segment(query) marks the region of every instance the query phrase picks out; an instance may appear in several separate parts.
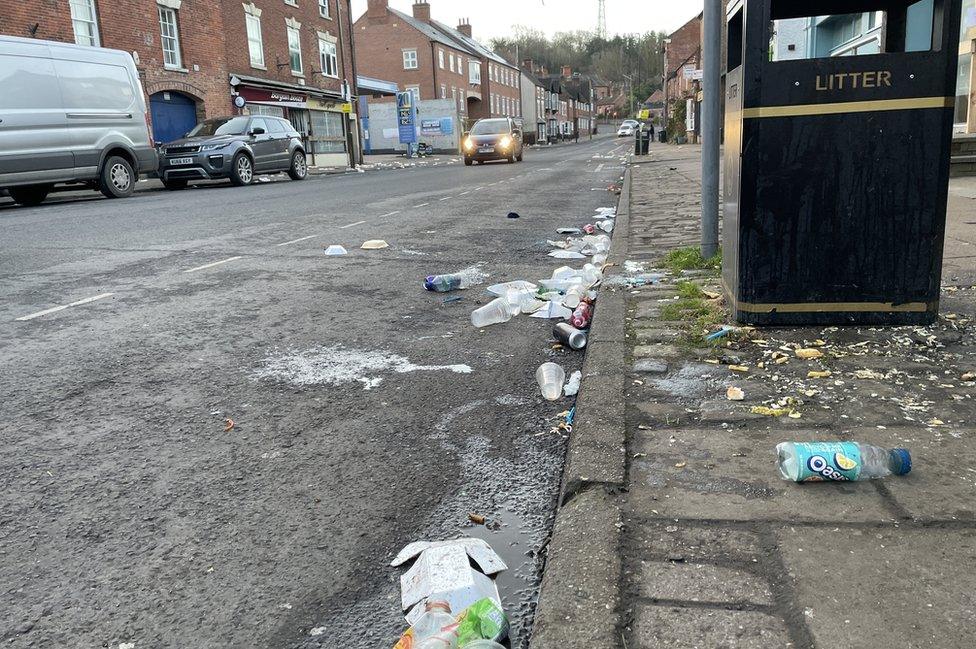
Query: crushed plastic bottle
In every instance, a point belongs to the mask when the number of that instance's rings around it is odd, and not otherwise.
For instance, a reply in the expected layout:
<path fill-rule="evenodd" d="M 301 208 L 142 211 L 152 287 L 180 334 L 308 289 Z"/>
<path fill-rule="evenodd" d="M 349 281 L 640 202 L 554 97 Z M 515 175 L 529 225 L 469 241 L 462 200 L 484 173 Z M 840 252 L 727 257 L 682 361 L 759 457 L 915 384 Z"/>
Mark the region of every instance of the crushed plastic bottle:
<path fill-rule="evenodd" d="M 797 482 L 850 481 L 885 477 L 889 475 L 905 475 L 911 471 L 912 463 L 909 451 L 903 448 L 888 449 L 854 442 L 816 442 L 810 443 L 784 442 L 777 445 L 778 466 L 783 479 Z"/>
<path fill-rule="evenodd" d="M 479 328 L 506 322 L 512 319 L 517 313 L 517 309 L 512 306 L 506 297 L 500 297 L 493 300 L 486 305 L 472 312 L 471 317 L 471 324 Z"/>
<path fill-rule="evenodd" d="M 450 609 L 450 605 L 443 601 L 428 601 L 425 606 L 425 611 L 412 627 L 404 633 L 393 649 L 452 649 L 457 646 L 458 625 Z"/>
<path fill-rule="evenodd" d="M 572 326 L 581 329 L 585 329 L 589 327 L 593 314 L 593 305 L 588 302 L 581 302 L 576 308 L 570 318 L 570 322 Z"/>
<path fill-rule="evenodd" d="M 564 395 L 568 397 L 576 395 L 579 391 L 581 383 L 582 377 L 581 371 L 577 370 L 570 377 L 564 387 Z"/>
<path fill-rule="evenodd" d="M 476 278 L 470 274 L 458 273 L 453 273 L 449 274 L 427 276 L 424 285 L 428 291 L 441 292 L 448 292 L 459 289 L 469 288 L 477 283 Z"/>
<path fill-rule="evenodd" d="M 565 372 L 562 367 L 555 363 L 548 362 L 543 364 L 537 369 L 536 378 L 545 399 L 552 401 L 558 400 L 562 395 L 565 378 Z"/>

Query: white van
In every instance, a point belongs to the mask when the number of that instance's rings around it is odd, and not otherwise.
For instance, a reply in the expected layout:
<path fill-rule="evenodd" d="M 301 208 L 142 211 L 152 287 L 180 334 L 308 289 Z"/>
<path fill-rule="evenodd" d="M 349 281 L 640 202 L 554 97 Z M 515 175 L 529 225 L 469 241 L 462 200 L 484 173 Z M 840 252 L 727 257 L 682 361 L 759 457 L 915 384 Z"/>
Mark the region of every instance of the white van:
<path fill-rule="evenodd" d="M 107 197 L 127 197 L 133 193 L 139 174 L 157 170 L 157 156 L 150 132 L 145 99 L 132 55 L 122 51 L 39 40 L 0 36 L 0 189 L 6 189 L 14 200 L 23 205 L 37 205 L 44 200 L 56 183 L 75 183 L 100 191 Z"/>

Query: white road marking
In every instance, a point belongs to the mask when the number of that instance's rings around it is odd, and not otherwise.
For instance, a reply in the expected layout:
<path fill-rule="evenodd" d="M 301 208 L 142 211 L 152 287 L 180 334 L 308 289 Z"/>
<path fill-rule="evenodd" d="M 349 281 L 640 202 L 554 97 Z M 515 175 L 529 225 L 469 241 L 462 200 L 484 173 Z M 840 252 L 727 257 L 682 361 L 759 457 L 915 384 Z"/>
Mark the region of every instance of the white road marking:
<path fill-rule="evenodd" d="M 339 227 L 339 229 L 344 229 L 352 227 L 366 223 L 365 219 L 360 221 L 352 223 L 342 226 Z"/>
<path fill-rule="evenodd" d="M 448 196 L 446 197 L 440 198 L 439 201 L 445 201 L 449 200 L 453 198 L 453 196 Z"/>
<path fill-rule="evenodd" d="M 310 235 L 300 238 L 296 239 L 282 243 L 276 244 L 276 247 L 280 247 L 289 245 L 310 239 L 320 235 Z"/>
<path fill-rule="evenodd" d="M 64 305 L 55 307 L 37 312 L 23 317 L 16 318 L 17 321 L 27 321 L 49 314 L 64 310 L 71 307 L 80 306 L 86 304 L 112 296 L 115 293 L 104 293 Z"/>
<path fill-rule="evenodd" d="M 474 191 L 476 192 L 481 190 L 485 188 L 483 187 L 479 187 L 481 186 L 477 187 L 472 191 Z"/>
<path fill-rule="evenodd" d="M 602 163 L 598 165 L 594 171 L 594 173 L 598 173 L 603 169 L 604 165 L 604 163 Z"/>
<path fill-rule="evenodd" d="M 241 256 L 237 256 L 208 264 L 197 267 L 183 271 L 186 273 L 190 273 L 210 268 L 238 260 L 242 258 Z"/>
<path fill-rule="evenodd" d="M 470 191 L 464 191 L 466 192 L 462 192 L 458 195 L 463 196 L 470 194 Z"/>
<path fill-rule="evenodd" d="M 430 205 L 429 201 L 428 203 L 424 203 L 417 205 L 413 206 L 414 209 L 419 208 L 425 207 Z"/>
<path fill-rule="evenodd" d="M 400 211 L 398 209 L 397 211 L 393 211 L 389 213 L 383 215 L 382 214 L 380 218 L 383 218 L 395 215 L 400 213 Z"/>

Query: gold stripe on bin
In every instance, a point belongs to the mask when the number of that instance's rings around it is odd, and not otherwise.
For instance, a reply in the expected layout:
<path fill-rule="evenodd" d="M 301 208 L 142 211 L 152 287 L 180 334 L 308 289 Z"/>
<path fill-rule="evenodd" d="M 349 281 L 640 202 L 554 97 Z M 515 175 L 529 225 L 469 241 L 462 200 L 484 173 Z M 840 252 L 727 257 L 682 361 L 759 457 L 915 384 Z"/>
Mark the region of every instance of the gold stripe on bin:
<path fill-rule="evenodd" d="M 836 114 L 881 111 L 928 109 L 938 108 L 942 109 L 954 107 L 955 98 L 949 97 L 920 97 L 915 98 L 832 103 L 758 107 L 746 108 L 741 111 L 744 119 Z"/>

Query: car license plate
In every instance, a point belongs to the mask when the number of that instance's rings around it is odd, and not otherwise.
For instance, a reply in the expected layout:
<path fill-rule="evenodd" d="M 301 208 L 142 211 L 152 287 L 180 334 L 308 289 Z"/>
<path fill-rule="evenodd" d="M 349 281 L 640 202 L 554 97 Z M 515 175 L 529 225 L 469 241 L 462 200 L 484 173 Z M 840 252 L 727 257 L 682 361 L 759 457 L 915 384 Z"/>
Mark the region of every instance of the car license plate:
<path fill-rule="evenodd" d="M 479 153 L 490 153 L 494 152 L 494 147 L 492 146 L 481 146 L 479 149 Z"/>
<path fill-rule="evenodd" d="M 182 158 L 176 158 L 170 159 L 169 163 L 173 166 L 180 165 L 188 165 L 193 163 L 193 158 L 187 157 Z"/>

